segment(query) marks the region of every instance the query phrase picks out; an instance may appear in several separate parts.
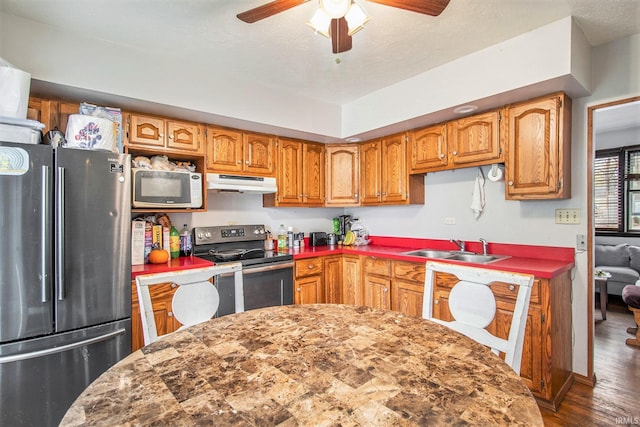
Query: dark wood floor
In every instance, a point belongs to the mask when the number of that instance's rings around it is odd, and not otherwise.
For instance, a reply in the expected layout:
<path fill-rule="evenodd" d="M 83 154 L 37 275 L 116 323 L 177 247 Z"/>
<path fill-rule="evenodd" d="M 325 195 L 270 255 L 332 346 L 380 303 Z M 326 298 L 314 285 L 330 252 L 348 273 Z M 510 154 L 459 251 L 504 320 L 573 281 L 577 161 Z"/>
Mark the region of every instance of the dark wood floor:
<path fill-rule="evenodd" d="M 633 317 L 619 297 L 611 297 L 607 309 L 607 320 L 602 320 L 600 309 L 595 309 L 594 369 L 597 380 L 595 387 L 574 383 L 562 402 L 557 413 L 541 409 L 546 426 L 599 426 L 640 425 L 640 348 L 626 346 L 625 339 L 633 336 L 626 333 L 626 329 L 634 325 Z"/>

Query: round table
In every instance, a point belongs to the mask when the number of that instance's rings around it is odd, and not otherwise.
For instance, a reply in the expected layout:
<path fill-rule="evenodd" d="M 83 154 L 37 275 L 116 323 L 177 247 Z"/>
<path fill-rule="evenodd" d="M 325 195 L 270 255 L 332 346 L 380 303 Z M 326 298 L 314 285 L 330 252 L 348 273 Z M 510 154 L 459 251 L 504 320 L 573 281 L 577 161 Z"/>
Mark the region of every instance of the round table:
<path fill-rule="evenodd" d="M 369 425 L 373 426 L 410 425 L 450 425 L 454 424 L 543 426 L 543 422 L 535 400 L 518 375 L 487 348 L 462 335 L 436 323 L 395 312 L 343 305 L 319 304 L 272 307 L 219 318 L 173 333 L 131 354 L 103 374 L 80 395 L 62 420 L 61 426 L 90 424 L 119 425 L 278 425 Z"/>

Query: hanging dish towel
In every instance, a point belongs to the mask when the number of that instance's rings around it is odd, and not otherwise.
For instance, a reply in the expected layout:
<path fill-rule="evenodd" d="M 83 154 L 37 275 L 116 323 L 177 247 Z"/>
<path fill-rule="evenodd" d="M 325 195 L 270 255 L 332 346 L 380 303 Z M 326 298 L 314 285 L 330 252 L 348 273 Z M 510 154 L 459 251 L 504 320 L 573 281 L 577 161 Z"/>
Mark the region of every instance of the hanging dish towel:
<path fill-rule="evenodd" d="M 477 176 L 475 180 L 472 195 L 471 209 L 472 209 L 475 215 L 476 220 L 478 219 L 482 212 L 485 205 L 485 199 L 484 188 L 485 180 L 484 175 L 481 168 L 479 166 Z"/>

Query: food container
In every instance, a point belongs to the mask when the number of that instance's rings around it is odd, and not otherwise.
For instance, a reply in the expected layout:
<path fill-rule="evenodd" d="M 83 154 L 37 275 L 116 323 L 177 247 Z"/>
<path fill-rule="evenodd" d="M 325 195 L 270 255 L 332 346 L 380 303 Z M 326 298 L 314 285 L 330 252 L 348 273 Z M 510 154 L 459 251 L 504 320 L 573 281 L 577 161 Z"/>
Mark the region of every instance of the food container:
<path fill-rule="evenodd" d="M 74 114 L 69 116 L 68 122 L 65 134 L 66 138 L 66 143 L 64 147 L 116 151 L 116 127 L 115 123 L 108 119 L 86 115 Z"/>
<path fill-rule="evenodd" d="M 39 122 L 33 120 L 21 119 L 3 116 L 0 119 L 0 140 L 6 142 L 11 142 L 31 144 L 38 144 L 41 142 L 42 134 L 41 132 L 45 125 Z"/>
<path fill-rule="evenodd" d="M 327 236 L 327 244 L 330 245 L 335 245 L 337 244 L 337 240 L 336 235 L 335 233 L 329 233 Z"/>

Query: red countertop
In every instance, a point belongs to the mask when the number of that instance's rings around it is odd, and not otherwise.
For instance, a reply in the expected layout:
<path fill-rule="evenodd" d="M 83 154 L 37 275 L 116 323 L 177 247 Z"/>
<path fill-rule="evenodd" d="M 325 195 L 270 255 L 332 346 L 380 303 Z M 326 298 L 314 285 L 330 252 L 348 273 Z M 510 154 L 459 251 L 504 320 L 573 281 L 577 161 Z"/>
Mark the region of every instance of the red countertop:
<path fill-rule="evenodd" d="M 572 269 L 575 265 L 573 248 L 561 247 L 503 244 L 490 242 L 488 248 L 488 254 L 505 255 L 509 257 L 484 264 L 479 264 L 450 260 L 446 260 L 447 263 L 455 263 L 475 266 L 475 267 L 533 274 L 537 277 L 544 278 L 552 278 Z M 300 249 L 288 250 L 297 259 L 338 254 L 349 254 L 381 257 L 412 262 L 425 262 L 429 258 L 403 255 L 403 252 L 418 249 L 459 250 L 457 246 L 447 240 L 419 239 L 377 236 L 370 236 L 370 245 L 360 246 L 321 246 L 317 247 L 305 246 Z M 466 250 L 482 254 L 482 246 L 480 242 L 466 242 Z M 445 261 L 441 259 L 431 259 L 435 261 Z"/>
<path fill-rule="evenodd" d="M 205 267 L 213 265 L 215 263 L 196 257 L 180 257 L 178 258 L 170 259 L 169 263 L 155 264 L 133 265 L 131 277 L 134 279 L 141 274 L 150 274 L 182 270 Z"/>

